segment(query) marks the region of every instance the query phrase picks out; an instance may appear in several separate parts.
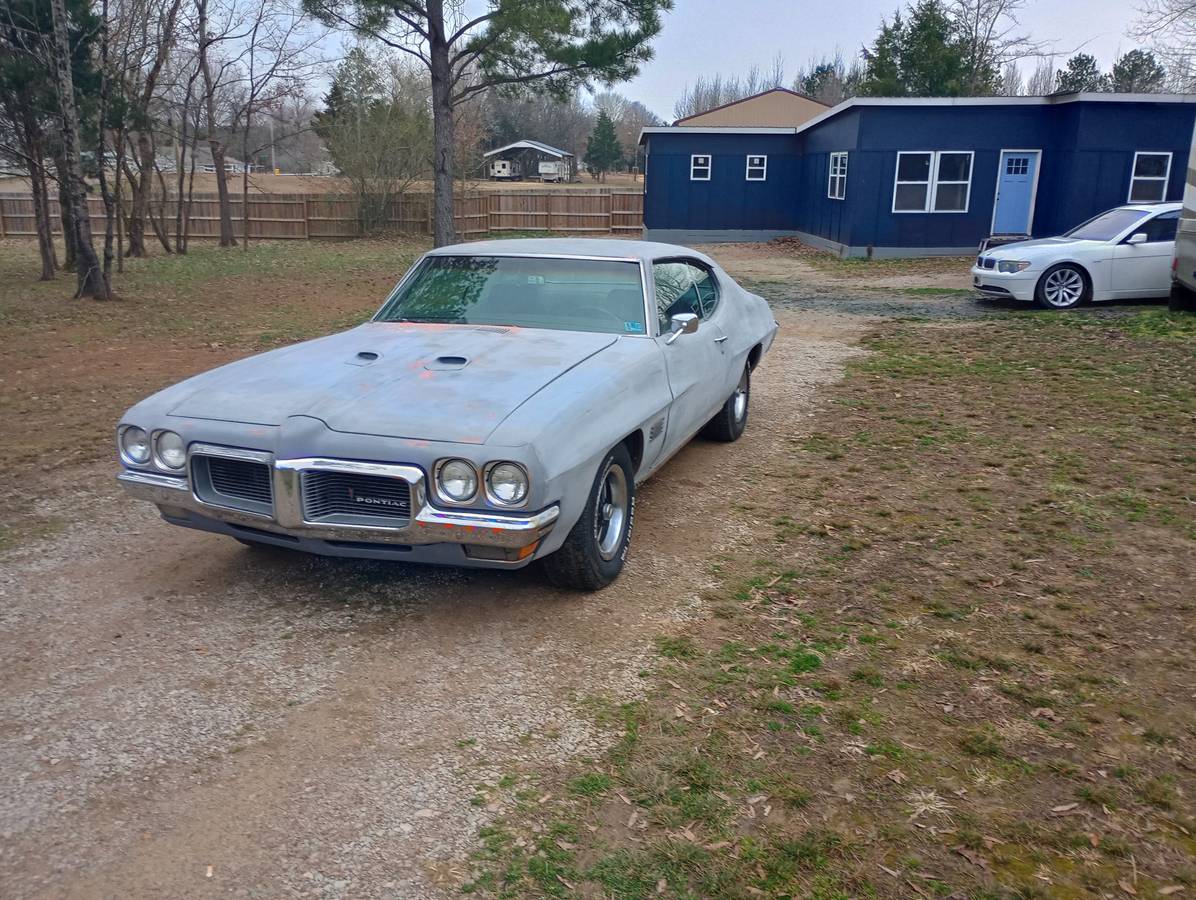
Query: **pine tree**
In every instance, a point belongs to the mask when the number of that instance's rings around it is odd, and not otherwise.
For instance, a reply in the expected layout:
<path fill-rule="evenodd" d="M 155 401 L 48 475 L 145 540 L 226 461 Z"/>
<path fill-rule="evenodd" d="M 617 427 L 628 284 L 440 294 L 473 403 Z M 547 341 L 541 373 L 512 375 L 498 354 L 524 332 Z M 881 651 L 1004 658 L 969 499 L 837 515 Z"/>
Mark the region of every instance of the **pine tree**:
<path fill-rule="evenodd" d="M 623 157 L 623 151 L 616 134 L 614 123 L 605 110 L 600 110 L 595 127 L 587 141 L 587 149 L 583 160 L 589 172 L 604 181 L 606 172 L 611 171 L 619 165 Z"/>
<path fill-rule="evenodd" d="M 957 96 L 964 93 L 968 80 L 968 68 L 965 58 L 965 48 L 954 23 L 941 0 L 919 0 L 909 8 L 906 20 L 896 13 L 892 23 L 882 22 L 881 29 L 871 48 L 865 50 L 866 69 L 860 92 L 872 96 Z"/>
<path fill-rule="evenodd" d="M 1150 51 L 1132 50 L 1115 61 L 1111 78 L 1113 92 L 1121 93 L 1154 93 L 1162 90 L 1166 77 L 1166 72 Z"/>
<path fill-rule="evenodd" d="M 1057 72 L 1057 90 L 1061 92 L 1108 92 L 1111 88 L 1109 76 L 1100 72 L 1095 57 L 1089 54 L 1080 53 L 1073 56 L 1067 61 L 1066 68 Z"/>

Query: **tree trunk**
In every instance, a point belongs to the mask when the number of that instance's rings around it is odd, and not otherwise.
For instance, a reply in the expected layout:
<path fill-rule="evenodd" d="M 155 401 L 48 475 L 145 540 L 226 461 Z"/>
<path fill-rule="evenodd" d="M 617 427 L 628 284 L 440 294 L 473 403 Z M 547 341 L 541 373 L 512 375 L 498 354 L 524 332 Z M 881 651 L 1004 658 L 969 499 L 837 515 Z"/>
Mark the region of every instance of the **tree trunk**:
<path fill-rule="evenodd" d="M 108 184 L 106 166 L 106 129 L 109 99 L 108 56 L 108 0 L 101 0 L 101 55 L 100 72 L 101 78 L 99 104 L 97 119 L 97 135 L 96 156 L 98 177 L 105 214 L 102 275 L 107 296 L 112 297 L 111 280 L 113 257 L 114 228 L 116 213 L 113 195 Z"/>
<path fill-rule="evenodd" d="M 137 164 L 136 179 L 130 179 L 132 196 L 127 231 L 128 246 L 127 255 L 131 257 L 146 257 L 145 234 L 147 209 L 151 182 L 153 155 L 148 136 L 143 132 L 138 132 L 134 157 Z"/>
<path fill-rule="evenodd" d="M 233 231 L 229 190 L 226 180 L 224 146 L 215 136 L 216 119 L 215 98 L 215 86 L 212 80 L 208 54 L 210 43 L 207 28 L 207 0 L 199 0 L 197 7 L 199 22 L 199 63 L 204 85 L 204 96 L 207 118 L 208 143 L 212 155 L 217 185 L 220 225 L 220 247 L 237 246 Z"/>
<path fill-rule="evenodd" d="M 77 287 L 76 297 L 87 296 L 102 300 L 110 299 L 93 243 L 80 157 L 79 123 L 71 67 L 71 51 L 67 31 L 64 0 L 51 0 L 55 50 L 54 57 L 57 91 L 62 117 L 62 141 L 67 180 L 66 193 L 70 207 L 76 256 Z"/>
<path fill-rule="evenodd" d="M 442 0 L 429 0 L 427 20 L 429 25 L 429 64 L 431 83 L 433 122 L 433 185 L 434 191 L 433 238 L 436 248 L 456 242 L 454 216 L 454 187 L 453 180 L 455 139 L 452 75 L 448 45 L 445 32 Z"/>
<path fill-rule="evenodd" d="M 31 185 L 37 239 L 42 268 L 40 280 L 53 280 L 56 275 L 57 265 L 44 164 L 45 152 L 45 141 L 41 126 L 33 112 L 30 99 L 26 96 L 13 99 L 13 106 L 8 107 L 9 118 L 13 121 L 25 157 Z"/>
<path fill-rule="evenodd" d="M 57 171 L 57 181 L 59 205 L 59 213 L 64 245 L 64 256 L 63 269 L 67 271 L 76 271 L 76 235 L 74 227 L 73 207 L 68 197 L 69 171 L 64 154 L 60 152 L 55 155 L 55 167 Z"/>

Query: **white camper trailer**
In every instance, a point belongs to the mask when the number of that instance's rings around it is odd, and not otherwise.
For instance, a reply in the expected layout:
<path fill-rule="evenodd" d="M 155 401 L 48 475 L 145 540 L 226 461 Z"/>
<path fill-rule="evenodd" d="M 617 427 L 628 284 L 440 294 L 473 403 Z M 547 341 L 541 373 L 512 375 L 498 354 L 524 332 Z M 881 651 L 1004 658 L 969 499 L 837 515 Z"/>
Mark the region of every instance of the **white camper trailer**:
<path fill-rule="evenodd" d="M 521 176 L 521 167 L 518 160 L 510 159 L 493 159 L 489 165 L 489 176 L 491 180 L 518 180 Z"/>
<path fill-rule="evenodd" d="M 564 182 L 569 180 L 569 169 L 568 162 L 563 159 L 550 161 L 541 161 L 538 165 L 538 172 L 540 181 L 549 183 Z"/>

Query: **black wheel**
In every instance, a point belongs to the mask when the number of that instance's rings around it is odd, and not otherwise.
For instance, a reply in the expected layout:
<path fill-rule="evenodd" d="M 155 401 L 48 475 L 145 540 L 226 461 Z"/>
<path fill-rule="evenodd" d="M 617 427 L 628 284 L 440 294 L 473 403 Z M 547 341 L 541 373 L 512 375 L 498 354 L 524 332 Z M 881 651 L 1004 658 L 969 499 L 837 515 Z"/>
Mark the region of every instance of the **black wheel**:
<path fill-rule="evenodd" d="M 614 581 L 623 568 L 633 529 L 635 488 L 633 465 L 626 447 L 621 444 L 608 453 L 599 468 L 585 508 L 561 547 L 542 561 L 543 568 L 549 581 L 559 587 L 588 591 L 599 590 Z"/>
<path fill-rule="evenodd" d="M 1088 301 L 1091 296 L 1091 285 L 1086 272 L 1078 266 L 1067 262 L 1050 267 L 1040 278 L 1035 290 L 1035 300 L 1039 306 L 1049 309 L 1071 309 Z"/>
<path fill-rule="evenodd" d="M 736 388 L 715 417 L 710 420 L 703 429 L 702 434 L 709 439 L 732 443 L 744 433 L 748 417 L 750 396 L 750 366 L 746 366 Z"/>
<path fill-rule="evenodd" d="M 1196 312 L 1196 293 L 1179 282 L 1173 282 L 1169 298 L 1169 310 L 1174 311 Z"/>

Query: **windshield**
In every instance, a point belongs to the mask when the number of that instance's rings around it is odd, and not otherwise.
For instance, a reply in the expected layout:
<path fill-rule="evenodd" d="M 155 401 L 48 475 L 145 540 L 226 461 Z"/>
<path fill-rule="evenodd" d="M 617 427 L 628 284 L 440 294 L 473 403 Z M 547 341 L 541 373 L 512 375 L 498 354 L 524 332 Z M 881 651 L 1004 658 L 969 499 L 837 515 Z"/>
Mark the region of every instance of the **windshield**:
<path fill-rule="evenodd" d="M 1102 213 L 1068 232 L 1064 236 L 1069 238 L 1081 240 L 1108 241 L 1116 237 L 1127 228 L 1149 215 L 1149 211 L 1138 209 L 1118 208 Z"/>
<path fill-rule="evenodd" d="M 626 261 L 561 258 L 536 258 L 489 256 L 430 256 L 421 263 L 417 272 L 388 300 L 374 321 L 500 325 L 619 334 L 646 335 L 643 292 L 639 263 Z"/>

